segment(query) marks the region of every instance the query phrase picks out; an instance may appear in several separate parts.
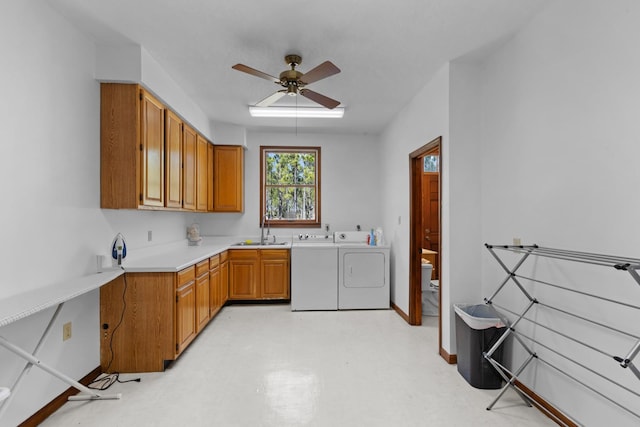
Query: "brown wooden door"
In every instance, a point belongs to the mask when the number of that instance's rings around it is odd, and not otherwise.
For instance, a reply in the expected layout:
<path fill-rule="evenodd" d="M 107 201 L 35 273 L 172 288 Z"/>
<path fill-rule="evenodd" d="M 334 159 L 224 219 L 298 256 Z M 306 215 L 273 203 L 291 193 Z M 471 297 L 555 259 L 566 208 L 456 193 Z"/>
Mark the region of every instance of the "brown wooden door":
<path fill-rule="evenodd" d="M 237 250 L 235 251 L 230 251 L 229 268 L 229 299 L 257 299 L 258 295 L 258 275 L 259 273 L 258 250 Z"/>
<path fill-rule="evenodd" d="M 197 190 L 196 203 L 196 210 L 201 211 L 206 211 L 208 204 L 208 145 L 210 145 L 207 140 L 198 134 L 197 136 L 196 171 L 196 186 Z"/>
<path fill-rule="evenodd" d="M 166 176 L 165 187 L 166 192 L 165 203 L 166 207 L 177 208 L 182 208 L 182 145 L 183 137 L 182 120 L 172 111 L 167 109 L 166 114 L 165 123 L 166 127 L 165 132 L 165 143 L 166 165 L 165 172 Z"/>
<path fill-rule="evenodd" d="M 208 187 L 207 196 L 207 212 L 213 212 L 214 208 L 214 153 L 214 149 L 213 144 L 207 144 L 207 189 Z"/>
<path fill-rule="evenodd" d="M 210 317 L 213 317 L 219 310 L 221 306 L 221 299 L 220 276 L 220 266 L 216 266 L 210 270 L 209 276 L 210 280 Z"/>
<path fill-rule="evenodd" d="M 141 156 L 142 172 L 141 179 L 142 197 L 141 204 L 147 206 L 164 207 L 164 106 L 152 96 L 145 91 L 141 90 L 142 101 L 141 106 Z"/>
<path fill-rule="evenodd" d="M 220 267 L 220 282 L 221 298 L 220 302 L 221 306 L 227 302 L 229 298 L 229 264 L 226 260 L 221 262 Z"/>
<path fill-rule="evenodd" d="M 214 206 L 214 211 L 223 212 L 243 212 L 243 147 L 239 146 L 224 146 L 214 145 Z"/>
<path fill-rule="evenodd" d="M 183 199 L 182 208 L 190 210 L 196 210 L 196 175 L 197 171 L 196 158 L 196 143 L 197 139 L 196 132 L 191 128 L 185 124 L 183 126 Z"/>
<path fill-rule="evenodd" d="M 261 250 L 261 274 L 260 298 L 267 299 L 288 299 L 290 294 L 290 281 L 289 254 L 289 250 L 267 250 Z"/>
<path fill-rule="evenodd" d="M 439 220 L 439 173 L 423 173 L 422 186 L 423 191 L 422 198 L 422 248 L 436 252 L 440 252 Z M 439 258 L 436 254 L 432 274 L 432 279 L 438 279 L 439 270 L 438 259 Z"/>
<path fill-rule="evenodd" d="M 210 278 L 208 270 L 196 279 L 196 310 L 197 332 L 200 332 L 207 324 L 210 318 Z"/>
<path fill-rule="evenodd" d="M 196 302 L 195 281 L 191 281 L 176 291 L 176 355 L 180 354 L 196 336 Z"/>

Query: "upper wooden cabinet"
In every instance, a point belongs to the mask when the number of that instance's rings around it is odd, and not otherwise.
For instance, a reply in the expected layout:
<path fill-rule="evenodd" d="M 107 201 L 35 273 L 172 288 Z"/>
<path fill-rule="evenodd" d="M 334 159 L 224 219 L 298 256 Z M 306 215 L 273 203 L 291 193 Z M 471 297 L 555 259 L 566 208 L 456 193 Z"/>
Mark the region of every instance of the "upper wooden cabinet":
<path fill-rule="evenodd" d="M 208 144 L 207 151 L 207 181 L 208 185 L 207 198 L 207 212 L 213 212 L 214 208 L 214 195 L 213 197 L 214 189 L 214 152 L 214 148 L 212 144 Z"/>
<path fill-rule="evenodd" d="M 196 211 L 206 212 L 208 205 L 208 189 L 209 185 L 208 180 L 209 176 L 208 167 L 208 146 L 210 145 L 206 139 L 198 135 L 197 138 L 196 161 L 197 190 L 196 201 Z"/>
<path fill-rule="evenodd" d="M 183 150 L 183 122 L 176 114 L 169 110 L 166 110 L 165 125 L 165 156 L 166 160 L 165 167 L 165 188 L 166 192 L 165 199 L 165 206 L 171 208 L 182 208 L 183 177 L 182 174 Z"/>
<path fill-rule="evenodd" d="M 101 87 L 101 208 L 125 208 L 134 209 L 147 207 L 154 208 L 164 207 L 165 187 L 164 166 L 164 154 L 165 108 L 157 99 L 138 85 L 130 85 L 103 83 Z"/>
<path fill-rule="evenodd" d="M 213 180 L 214 189 L 213 196 L 213 210 L 216 212 L 243 212 L 243 170 L 244 152 L 242 146 L 214 145 Z"/>
<path fill-rule="evenodd" d="M 101 83 L 101 207 L 113 209 L 164 209 L 206 212 L 243 212 L 243 146 L 214 146 L 175 113 L 165 106 L 145 89 L 138 84 Z"/>
<path fill-rule="evenodd" d="M 183 138 L 184 143 L 183 150 L 183 201 L 182 208 L 189 210 L 196 210 L 196 202 L 197 168 L 196 160 L 197 150 L 197 134 L 193 129 L 186 125 L 183 125 Z"/>

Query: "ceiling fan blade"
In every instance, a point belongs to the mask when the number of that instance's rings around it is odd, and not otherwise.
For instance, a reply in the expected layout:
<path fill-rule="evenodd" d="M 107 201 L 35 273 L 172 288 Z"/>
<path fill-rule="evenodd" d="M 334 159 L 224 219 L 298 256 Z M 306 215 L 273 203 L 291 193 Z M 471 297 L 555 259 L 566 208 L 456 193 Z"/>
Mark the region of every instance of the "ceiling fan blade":
<path fill-rule="evenodd" d="M 299 92 L 301 95 L 315 102 L 320 104 L 329 109 L 332 109 L 338 106 L 340 102 L 308 89 L 301 89 Z"/>
<path fill-rule="evenodd" d="M 338 73 L 341 71 L 339 68 L 329 61 L 324 62 L 306 73 L 300 77 L 300 81 L 305 84 L 309 84 L 314 82 L 325 78 Z"/>
<path fill-rule="evenodd" d="M 237 64 L 232 67 L 233 69 L 247 73 L 264 79 L 272 81 L 279 84 L 280 80 L 275 77 L 255 69 L 242 64 Z"/>
<path fill-rule="evenodd" d="M 267 107 L 271 105 L 281 98 L 286 94 L 286 90 L 280 90 L 267 97 L 255 104 L 255 106 L 260 107 Z"/>

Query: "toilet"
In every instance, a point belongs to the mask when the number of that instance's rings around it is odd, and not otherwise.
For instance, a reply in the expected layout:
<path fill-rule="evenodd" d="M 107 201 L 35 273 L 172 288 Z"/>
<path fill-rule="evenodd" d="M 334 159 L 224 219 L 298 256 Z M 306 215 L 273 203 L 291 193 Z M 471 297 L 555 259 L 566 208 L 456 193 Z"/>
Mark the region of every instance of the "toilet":
<path fill-rule="evenodd" d="M 439 296 L 439 287 L 436 280 L 434 281 L 431 280 L 433 265 L 427 261 L 423 259 L 422 264 L 422 316 L 438 316 Z"/>

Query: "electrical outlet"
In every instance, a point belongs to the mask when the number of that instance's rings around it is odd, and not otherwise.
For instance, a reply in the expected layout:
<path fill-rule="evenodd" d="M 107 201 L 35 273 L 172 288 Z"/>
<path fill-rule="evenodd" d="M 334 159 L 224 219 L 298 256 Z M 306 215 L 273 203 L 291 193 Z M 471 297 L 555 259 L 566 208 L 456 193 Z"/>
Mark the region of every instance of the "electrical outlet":
<path fill-rule="evenodd" d="M 152 230 L 149 230 L 148 233 L 148 241 L 151 242 L 152 240 Z"/>
<path fill-rule="evenodd" d="M 72 323 L 70 322 L 63 324 L 63 341 L 65 341 L 71 338 L 72 334 Z"/>

